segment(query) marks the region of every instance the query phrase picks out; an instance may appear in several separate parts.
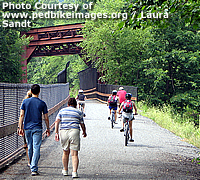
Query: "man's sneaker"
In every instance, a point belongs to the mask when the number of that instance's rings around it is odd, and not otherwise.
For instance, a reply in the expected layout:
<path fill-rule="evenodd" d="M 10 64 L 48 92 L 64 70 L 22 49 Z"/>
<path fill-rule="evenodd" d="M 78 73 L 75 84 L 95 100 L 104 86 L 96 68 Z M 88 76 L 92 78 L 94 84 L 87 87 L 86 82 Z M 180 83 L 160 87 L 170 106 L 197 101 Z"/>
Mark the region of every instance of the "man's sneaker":
<path fill-rule="evenodd" d="M 36 171 L 35 171 L 31 172 L 31 174 L 32 176 L 36 176 L 40 174 Z"/>
<path fill-rule="evenodd" d="M 78 176 L 77 172 L 72 172 L 72 178 L 78 178 Z"/>
<path fill-rule="evenodd" d="M 110 120 L 110 117 L 108 117 L 108 120 Z"/>
<path fill-rule="evenodd" d="M 114 123 L 117 124 L 119 124 L 115 121 Z"/>
<path fill-rule="evenodd" d="M 128 140 L 131 142 L 134 142 L 134 140 L 132 139 Z"/>
<path fill-rule="evenodd" d="M 124 128 L 123 128 L 119 130 L 121 131 L 119 132 L 124 132 Z"/>
<path fill-rule="evenodd" d="M 62 170 L 62 172 L 63 176 L 67 176 L 68 175 L 68 171 L 66 170 Z"/>

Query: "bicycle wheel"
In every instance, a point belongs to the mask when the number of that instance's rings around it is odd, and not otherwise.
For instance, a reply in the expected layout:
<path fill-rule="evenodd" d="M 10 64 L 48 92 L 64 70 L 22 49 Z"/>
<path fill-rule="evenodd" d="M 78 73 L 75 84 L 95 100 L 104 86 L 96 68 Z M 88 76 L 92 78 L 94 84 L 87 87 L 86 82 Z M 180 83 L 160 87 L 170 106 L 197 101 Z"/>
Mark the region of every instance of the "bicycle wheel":
<path fill-rule="evenodd" d="M 128 125 L 126 123 L 125 128 L 125 146 L 127 146 L 129 138 L 128 126 L 127 128 Z"/>
<path fill-rule="evenodd" d="M 114 117 L 114 113 L 112 113 L 111 122 L 111 128 L 115 127 L 114 126 L 114 121 L 115 121 Z"/>

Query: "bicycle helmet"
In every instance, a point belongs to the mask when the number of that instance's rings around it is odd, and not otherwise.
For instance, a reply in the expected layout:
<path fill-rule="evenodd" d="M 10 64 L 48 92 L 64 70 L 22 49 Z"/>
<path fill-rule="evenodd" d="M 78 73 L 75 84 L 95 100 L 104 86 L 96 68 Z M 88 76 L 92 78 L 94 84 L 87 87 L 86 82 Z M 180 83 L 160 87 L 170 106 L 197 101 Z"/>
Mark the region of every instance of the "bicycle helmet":
<path fill-rule="evenodd" d="M 79 93 L 83 93 L 83 90 L 81 89 L 80 88 Z"/>
<path fill-rule="evenodd" d="M 120 87 L 119 90 L 124 90 L 124 88 L 122 87 Z"/>
<path fill-rule="evenodd" d="M 127 93 L 126 95 L 126 99 L 130 100 L 132 96 L 132 94 L 131 93 Z"/>
<path fill-rule="evenodd" d="M 118 94 L 117 93 L 117 90 L 113 90 L 112 93 L 114 95 Z"/>

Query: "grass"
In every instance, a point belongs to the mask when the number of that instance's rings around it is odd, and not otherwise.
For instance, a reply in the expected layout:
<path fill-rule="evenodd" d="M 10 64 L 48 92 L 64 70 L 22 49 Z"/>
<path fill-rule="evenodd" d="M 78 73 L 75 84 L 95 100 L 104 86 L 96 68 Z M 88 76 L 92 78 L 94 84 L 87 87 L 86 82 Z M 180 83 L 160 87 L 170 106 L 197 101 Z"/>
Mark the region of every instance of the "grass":
<path fill-rule="evenodd" d="M 194 126 L 194 123 L 190 122 L 189 119 L 183 119 L 179 114 L 171 113 L 173 112 L 171 107 L 166 105 L 161 108 L 153 107 L 148 107 L 145 102 L 139 102 L 137 103 L 137 107 L 140 111 L 141 110 L 140 114 L 149 118 L 156 122 L 157 124 L 166 129 L 172 132 L 178 136 L 179 136 L 185 141 L 199 148 L 200 148 L 200 128 Z"/>

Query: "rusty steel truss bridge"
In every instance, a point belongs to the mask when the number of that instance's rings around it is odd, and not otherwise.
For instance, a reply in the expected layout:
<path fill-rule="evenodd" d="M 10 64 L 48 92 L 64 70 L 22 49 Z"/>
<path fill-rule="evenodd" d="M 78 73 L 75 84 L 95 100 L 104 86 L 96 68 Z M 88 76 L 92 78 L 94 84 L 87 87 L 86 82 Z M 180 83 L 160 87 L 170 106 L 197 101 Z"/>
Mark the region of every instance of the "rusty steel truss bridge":
<path fill-rule="evenodd" d="M 22 62 L 23 66 L 22 69 L 25 73 L 24 75 L 25 77 L 23 81 L 23 83 L 27 83 L 27 65 L 32 57 L 51 56 L 66 55 L 70 55 L 79 54 L 81 57 L 81 51 L 82 49 L 78 44 L 83 41 L 83 35 L 81 32 L 82 26 L 83 28 L 84 23 L 77 23 L 75 24 L 71 24 L 55 26 L 36 28 L 34 28 L 27 32 L 23 32 L 20 34 L 24 35 L 25 33 L 26 37 L 31 37 L 33 37 L 32 38 L 28 47 L 25 47 L 25 52 L 23 56 L 24 61 Z"/>

